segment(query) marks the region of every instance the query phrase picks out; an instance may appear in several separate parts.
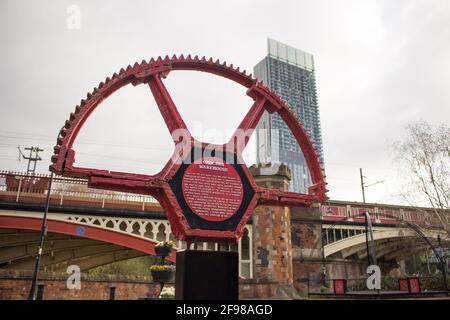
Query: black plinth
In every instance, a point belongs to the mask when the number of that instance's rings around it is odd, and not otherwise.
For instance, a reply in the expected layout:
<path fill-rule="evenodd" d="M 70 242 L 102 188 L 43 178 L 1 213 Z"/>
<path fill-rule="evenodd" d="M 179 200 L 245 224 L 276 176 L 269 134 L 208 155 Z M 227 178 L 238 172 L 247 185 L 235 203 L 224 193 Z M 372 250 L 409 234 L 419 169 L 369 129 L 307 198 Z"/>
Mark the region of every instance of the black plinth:
<path fill-rule="evenodd" d="M 238 300 L 239 295 L 238 276 L 238 252 L 224 252 L 188 250 L 176 253 L 176 299 L 189 300 Z"/>

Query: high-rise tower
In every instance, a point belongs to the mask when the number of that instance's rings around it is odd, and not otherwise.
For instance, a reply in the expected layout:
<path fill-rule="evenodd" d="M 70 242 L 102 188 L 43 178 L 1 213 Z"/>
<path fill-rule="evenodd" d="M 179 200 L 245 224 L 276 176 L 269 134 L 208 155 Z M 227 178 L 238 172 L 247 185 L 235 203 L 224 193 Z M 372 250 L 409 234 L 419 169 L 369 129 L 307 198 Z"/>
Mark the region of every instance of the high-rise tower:
<path fill-rule="evenodd" d="M 323 153 L 319 111 L 317 96 L 313 55 L 268 38 L 268 55 L 254 67 L 254 73 L 257 78 L 273 90 L 290 105 L 302 122 L 309 136 L 317 149 L 320 158 L 323 164 Z M 278 114 L 270 114 L 265 112 L 257 128 L 257 163 L 286 163 L 290 169 L 292 176 L 290 191 L 306 193 L 307 189 L 311 184 L 311 178 L 303 155 L 294 137 Z"/>

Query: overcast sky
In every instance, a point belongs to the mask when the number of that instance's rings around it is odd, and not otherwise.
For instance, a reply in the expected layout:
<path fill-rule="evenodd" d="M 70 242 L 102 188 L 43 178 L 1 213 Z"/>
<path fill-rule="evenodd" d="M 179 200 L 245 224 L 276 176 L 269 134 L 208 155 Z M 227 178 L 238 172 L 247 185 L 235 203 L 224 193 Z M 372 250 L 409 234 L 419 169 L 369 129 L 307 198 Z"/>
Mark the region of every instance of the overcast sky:
<path fill-rule="evenodd" d="M 405 125 L 422 120 L 433 124 L 450 123 L 450 0 L 324 1 L 146 1 L 0 1 L 0 111 L 0 170 L 25 170 L 26 161 L 18 162 L 17 145 L 45 148 L 43 160 L 38 165 L 38 172 L 47 172 L 49 160 L 58 131 L 80 100 L 101 81 L 129 64 L 160 55 L 187 53 L 212 56 L 249 70 L 266 55 L 268 37 L 314 54 L 327 178 L 332 199 L 362 201 L 358 168 L 363 167 L 369 182 L 385 181 L 367 189 L 366 199 L 370 202 L 400 203 L 397 197 L 398 179 L 392 169 L 392 142 L 403 138 Z M 148 173 L 157 173 L 172 153 L 170 138 L 147 86 L 129 87 L 119 91 L 99 107 L 83 128 L 76 143 L 77 164 L 115 170 Z M 252 104 L 243 87 L 219 77 L 190 72 L 173 72 L 166 80 L 167 87 L 194 136 L 213 142 L 224 142 Z M 79 7 L 81 15 L 80 29 L 69 29 L 67 23 L 72 21 L 67 10 L 72 4 Z M 247 149 L 246 158 L 250 166 L 255 158 L 255 147 L 253 143 Z"/>

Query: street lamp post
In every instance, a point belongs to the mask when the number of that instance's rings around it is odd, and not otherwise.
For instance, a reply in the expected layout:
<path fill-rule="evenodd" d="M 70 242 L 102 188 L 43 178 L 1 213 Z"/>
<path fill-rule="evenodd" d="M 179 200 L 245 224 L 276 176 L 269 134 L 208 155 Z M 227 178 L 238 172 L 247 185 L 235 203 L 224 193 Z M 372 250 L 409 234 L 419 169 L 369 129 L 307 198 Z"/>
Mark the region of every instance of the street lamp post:
<path fill-rule="evenodd" d="M 373 233 L 371 218 L 369 212 L 365 211 L 365 218 L 366 238 L 366 247 L 368 258 L 368 265 L 377 265 L 376 256 L 375 243 Z M 370 248 L 369 246 L 369 242 L 370 241 Z M 369 240 L 369 236 L 370 236 L 370 240 Z"/>
<path fill-rule="evenodd" d="M 49 180 L 48 189 L 46 200 L 45 208 L 43 216 L 42 221 L 38 246 L 38 250 L 37 254 L 35 258 L 35 266 L 30 290 L 28 300 L 34 300 L 36 295 L 36 287 L 38 279 L 40 265 L 44 242 L 47 232 L 48 227 L 47 224 L 47 217 L 49 209 L 50 199 L 52 184 L 55 172 L 51 171 Z M 59 133 L 57 138 L 61 137 Z M 60 132 L 62 132 L 63 126 Z M 41 151 L 38 147 L 38 151 Z"/>
<path fill-rule="evenodd" d="M 35 266 L 33 274 L 32 282 L 28 298 L 28 300 L 35 300 L 36 288 L 36 284 L 37 284 L 40 265 L 44 242 L 44 240 L 47 234 L 47 218 L 49 207 L 52 184 L 54 174 L 55 173 L 51 172 L 49 182 L 45 208 L 41 226 L 41 230 L 40 235 L 37 254 L 35 258 Z"/>

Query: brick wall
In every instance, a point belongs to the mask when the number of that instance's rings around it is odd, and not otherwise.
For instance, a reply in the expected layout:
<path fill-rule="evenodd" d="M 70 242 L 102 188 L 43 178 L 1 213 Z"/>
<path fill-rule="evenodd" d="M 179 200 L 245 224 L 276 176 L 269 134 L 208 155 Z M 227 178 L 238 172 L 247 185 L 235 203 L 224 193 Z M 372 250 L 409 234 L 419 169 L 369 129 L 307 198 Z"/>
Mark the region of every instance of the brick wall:
<path fill-rule="evenodd" d="M 75 289 L 71 290 L 67 288 L 66 282 L 69 274 L 61 273 L 52 273 L 40 272 L 40 282 L 45 283 L 44 292 L 44 300 L 51 300 L 55 299 L 62 300 L 71 300 L 75 299 L 92 300 L 104 300 L 109 299 L 111 285 L 115 285 L 115 298 L 119 300 L 135 300 L 144 298 L 149 294 L 157 295 L 159 291 L 159 284 L 151 282 L 149 278 L 145 277 L 141 277 L 109 275 L 100 275 L 96 276 L 84 274 L 81 275 L 81 290 Z M 27 299 L 31 285 L 32 271 L 12 271 L 0 270 L 0 300 L 20 300 Z M 173 284 L 167 284 L 173 286 Z"/>
<path fill-rule="evenodd" d="M 68 275 L 63 273 L 40 272 L 40 282 L 45 283 L 43 300 L 109 300 L 111 284 L 115 286 L 115 299 L 120 300 L 136 300 L 145 298 L 149 294 L 156 296 L 159 292 L 160 284 L 151 282 L 149 277 L 141 277 L 109 275 L 94 275 L 81 274 L 81 290 L 73 290 L 68 289 L 66 283 Z M 30 291 L 32 271 L 14 271 L 0 270 L 0 300 L 26 300 Z M 283 293 L 276 282 L 257 282 L 250 280 L 242 280 L 240 284 L 240 299 L 264 299 L 276 296 L 282 296 Z M 174 286 L 174 283 L 168 283 L 167 286 Z"/>

